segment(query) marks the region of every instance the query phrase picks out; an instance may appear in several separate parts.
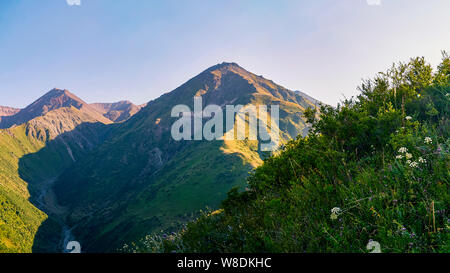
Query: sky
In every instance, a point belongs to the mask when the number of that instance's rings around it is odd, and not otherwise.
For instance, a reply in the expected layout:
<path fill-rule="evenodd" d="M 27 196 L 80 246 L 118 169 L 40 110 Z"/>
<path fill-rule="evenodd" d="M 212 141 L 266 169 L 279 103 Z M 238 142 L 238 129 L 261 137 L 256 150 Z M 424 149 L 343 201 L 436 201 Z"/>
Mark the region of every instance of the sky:
<path fill-rule="evenodd" d="M 222 62 L 235 62 L 244 68 L 292 90 L 300 90 L 328 104 L 335 105 L 341 100 L 358 94 L 357 87 L 363 79 L 370 78 L 390 67 L 393 62 L 406 61 L 411 57 L 424 56 L 434 67 L 440 62 L 441 50 L 450 51 L 450 0 L 221 0 L 9 0 L 0 0 L 0 105 L 23 108 L 52 88 L 68 89 L 87 102 L 113 102 L 126 99 L 140 105 L 174 89 L 209 67 Z"/>

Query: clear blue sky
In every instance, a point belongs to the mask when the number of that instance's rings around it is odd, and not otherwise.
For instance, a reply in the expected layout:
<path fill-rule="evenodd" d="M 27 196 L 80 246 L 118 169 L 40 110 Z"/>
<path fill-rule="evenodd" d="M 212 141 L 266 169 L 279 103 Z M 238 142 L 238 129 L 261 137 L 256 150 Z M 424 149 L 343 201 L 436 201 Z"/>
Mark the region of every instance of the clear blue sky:
<path fill-rule="evenodd" d="M 440 61 L 440 50 L 450 50 L 450 0 L 382 0 L 381 5 L 371 6 L 364 0 L 274 0 L 270 1 L 258 0 L 176 0 L 81 0 L 81 5 L 69 6 L 65 0 L 0 0 L 0 105 L 24 107 L 53 87 L 69 89 L 87 102 L 111 102 L 126 99 L 141 104 L 172 90 L 208 67 L 224 61 L 236 62 L 251 72 L 264 76 L 290 89 L 303 91 L 320 100 L 335 105 L 344 95 L 349 97 L 357 93 L 356 88 L 363 78 L 368 78 L 390 66 L 393 61 L 406 61 L 413 56 L 425 56 L 434 66 Z"/>

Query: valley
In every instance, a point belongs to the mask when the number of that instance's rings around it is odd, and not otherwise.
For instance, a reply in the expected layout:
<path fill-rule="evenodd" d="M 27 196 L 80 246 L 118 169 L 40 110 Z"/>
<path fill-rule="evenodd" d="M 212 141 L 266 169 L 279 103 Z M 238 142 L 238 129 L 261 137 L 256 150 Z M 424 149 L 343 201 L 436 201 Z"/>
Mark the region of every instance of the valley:
<path fill-rule="evenodd" d="M 22 220 L 21 211 L 32 210 L 33 225 L 24 221 L 24 227 L 31 231 L 24 240 L 28 242 L 22 252 L 60 252 L 62 244 L 75 237 L 80 242 L 84 252 L 117 252 L 125 244 L 155 232 L 173 232 L 208 208 L 215 209 L 226 196 L 227 192 L 234 187 L 244 190 L 246 186 L 246 178 L 253 169 L 261 164 L 268 153 L 259 151 L 260 140 L 174 141 L 170 134 L 170 128 L 175 119 L 170 116 L 170 109 L 177 104 L 192 105 L 194 96 L 202 96 L 203 105 L 215 104 L 223 106 L 230 103 L 245 105 L 280 105 L 280 135 L 282 143 L 308 131 L 302 112 L 308 108 L 315 107 L 317 102 L 301 93 L 290 91 L 260 76 L 256 76 L 234 63 L 222 63 L 209 68 L 173 91 L 165 94 L 143 106 L 136 106 L 126 101 L 113 104 L 88 104 L 66 90 L 54 89 L 26 108 L 9 117 L 1 123 L 0 147 L 2 162 L 8 162 L 8 169 L 0 169 L 0 176 L 8 177 L 8 184 L 0 186 L 0 190 L 9 189 L 8 195 L 22 193 L 20 197 L 11 198 L 5 194 L 6 202 L 14 204 L 15 219 Z M 4 242 L 13 242 L 18 235 L 12 230 L 0 236 Z M 4 218 L 11 213 L 3 211 L 0 215 Z M 18 251 L 13 248 L 6 245 L 6 251 Z M 234 126 L 248 126 L 246 122 Z M 20 152 L 11 154 L 17 148 Z"/>
<path fill-rule="evenodd" d="M 63 101 L 69 102 L 61 107 L 56 107 L 42 115 L 33 118 L 19 125 L 0 130 L 0 198 L 1 202 L 0 213 L 0 252 L 61 252 L 61 228 L 64 222 L 64 208 L 58 206 L 52 187 L 56 177 L 63 171 L 105 139 L 111 128 L 106 125 L 112 123 L 100 115 L 83 109 L 85 103 L 67 91 L 54 89 L 34 103 L 34 107 L 30 107 L 34 113 Z M 24 109 L 20 116 L 35 116 Z M 12 114 L 10 121 L 15 118 Z"/>
<path fill-rule="evenodd" d="M 70 227 L 66 225 L 67 208 L 61 207 L 57 202 L 55 194 L 53 190 L 54 182 L 56 181 L 56 177 L 41 183 L 40 189 L 40 193 L 35 202 L 36 207 L 48 215 L 48 217 L 57 222 L 60 228 L 61 232 L 60 238 L 57 246 L 51 246 L 58 252 L 67 252 L 66 246 L 69 241 L 76 241 L 76 239 L 71 232 L 74 227 Z"/>
<path fill-rule="evenodd" d="M 450 39 L 449 0 L 415 1 L 352 0 L 296 1 L 153 1 L 69 0 L 35 1 L 0 0 L 0 256 L 14 268 L 30 257 L 43 261 L 52 252 L 70 268 L 80 266 L 80 272 L 92 267 L 72 260 L 95 258 L 99 266 L 121 264 L 121 257 L 141 260 L 146 266 L 183 271 L 282 271 L 281 267 L 296 268 L 305 260 L 316 267 L 346 265 L 343 255 L 326 255 L 327 262 L 315 262 L 310 254 L 356 254 L 372 259 L 363 253 L 450 253 Z"/>

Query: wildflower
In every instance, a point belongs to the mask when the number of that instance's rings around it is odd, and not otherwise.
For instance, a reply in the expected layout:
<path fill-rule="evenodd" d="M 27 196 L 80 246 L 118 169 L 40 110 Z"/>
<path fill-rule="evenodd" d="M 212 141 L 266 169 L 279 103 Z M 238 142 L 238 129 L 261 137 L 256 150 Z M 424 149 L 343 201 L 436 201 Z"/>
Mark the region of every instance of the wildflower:
<path fill-rule="evenodd" d="M 426 163 L 426 160 L 421 157 L 419 157 L 418 162 L 421 163 Z"/>
<path fill-rule="evenodd" d="M 381 250 L 380 243 L 371 239 L 370 239 L 366 247 L 366 249 L 370 251 L 370 253 L 381 253 Z"/>
<path fill-rule="evenodd" d="M 407 153 L 408 149 L 406 147 L 402 147 L 400 148 L 399 148 L 398 152 L 401 153 Z"/>
<path fill-rule="evenodd" d="M 410 165 L 410 167 L 414 168 L 418 167 L 418 163 L 416 162 L 411 162 Z"/>
<path fill-rule="evenodd" d="M 412 154 L 410 153 L 406 153 L 405 155 L 406 159 L 411 159 L 412 158 Z"/>
<path fill-rule="evenodd" d="M 406 116 L 405 119 L 407 120 L 411 120 L 413 118 L 410 116 Z"/>
<path fill-rule="evenodd" d="M 340 214 L 341 213 L 341 209 L 339 207 L 335 207 L 331 209 L 332 214 L 333 213 Z"/>
<path fill-rule="evenodd" d="M 331 212 L 330 219 L 335 220 L 337 219 L 339 214 L 341 213 L 341 209 L 339 207 L 335 207 L 331 209 Z"/>
<path fill-rule="evenodd" d="M 425 137 L 424 142 L 427 144 L 431 144 L 432 143 L 432 139 L 429 137 Z"/>
<path fill-rule="evenodd" d="M 396 159 L 402 159 L 404 157 L 402 155 L 398 155 L 397 154 Z"/>
<path fill-rule="evenodd" d="M 409 164 L 411 163 L 411 160 L 407 160 L 406 163 Z"/>

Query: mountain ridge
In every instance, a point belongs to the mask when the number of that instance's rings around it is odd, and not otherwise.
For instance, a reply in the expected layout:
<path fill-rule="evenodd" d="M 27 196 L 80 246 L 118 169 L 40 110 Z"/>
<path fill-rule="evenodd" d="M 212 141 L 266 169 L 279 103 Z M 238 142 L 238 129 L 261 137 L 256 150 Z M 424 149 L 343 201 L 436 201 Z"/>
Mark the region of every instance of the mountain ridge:
<path fill-rule="evenodd" d="M 136 105 L 131 102 L 127 100 L 117 102 L 113 103 L 92 103 L 89 105 L 99 112 L 104 116 L 114 122 L 122 122 L 126 120 L 135 114 L 140 111 L 143 106 L 141 105 Z"/>
<path fill-rule="evenodd" d="M 58 89 L 54 88 L 20 111 L 13 115 L 5 117 L 0 121 L 0 129 L 4 129 L 15 125 L 19 125 L 31 120 L 36 117 L 43 116 L 47 113 L 53 110 L 64 107 L 71 107 L 71 106 L 90 114 L 103 123 L 111 123 L 111 121 L 96 111 L 88 104 L 67 90 L 65 89 Z"/>
<path fill-rule="evenodd" d="M 208 68 L 172 91 L 164 94 L 148 103 L 146 107 L 128 120 L 118 125 L 112 136 L 86 157 L 77 162 L 60 176 L 55 183 L 55 189 L 59 202 L 69 208 L 68 225 L 78 225 L 74 230 L 75 236 L 83 244 L 86 251 L 114 251 L 123 244 L 151 231 L 159 229 L 169 230 L 190 218 L 192 214 L 208 206 L 216 207 L 230 189 L 235 186 L 244 189 L 247 173 L 261 163 L 264 156 L 259 150 L 259 141 L 173 141 L 169 130 L 175 120 L 169 112 L 174 105 L 183 104 L 193 108 L 193 96 L 202 96 L 203 105 L 215 104 L 223 107 L 228 104 L 280 105 L 280 124 L 281 138 L 285 141 L 307 132 L 307 125 L 302 114 L 304 109 L 315 107 L 302 97 L 285 88 L 246 70 L 234 63 L 223 63 Z M 101 157 L 101 162 L 95 159 Z"/>
<path fill-rule="evenodd" d="M 21 109 L 7 106 L 0 106 L 0 117 L 5 116 L 10 116 L 15 114 L 19 112 L 20 110 Z"/>
<path fill-rule="evenodd" d="M 51 181 L 64 170 L 91 150 L 103 140 L 113 127 L 112 122 L 101 115 L 76 96 L 66 90 L 52 89 L 20 112 L 10 118 L 8 128 L 0 129 L 0 204 L 0 252 L 57 251 L 58 236 L 54 237 L 60 227 L 58 222 L 46 205 L 48 198 L 44 198 L 50 190 Z"/>
<path fill-rule="evenodd" d="M 22 124 L 37 117 L 42 116 L 53 110 L 65 107 L 74 107 L 91 115 L 103 123 L 122 122 L 126 120 L 141 110 L 147 104 L 136 105 L 131 102 L 126 100 L 112 103 L 88 103 L 84 101 L 77 96 L 66 89 L 62 89 L 54 88 L 49 91 L 23 109 L 21 109 L 5 106 L 0 106 L 0 129 L 3 129 Z"/>
<path fill-rule="evenodd" d="M 0 252 L 22 252 L 60 250 L 56 247 L 59 226 L 48 210 L 42 207 L 46 199 L 39 196 L 45 196 L 51 181 L 74 162 L 85 155 L 103 140 L 110 130 L 110 126 L 99 121 L 93 116 L 74 107 L 70 106 L 52 110 L 43 115 L 30 120 L 22 124 L 5 129 L 0 129 L 0 200 L 2 205 L 0 209 Z M 56 242 L 48 247 L 36 245 L 38 241 L 48 244 L 52 242 Z"/>
<path fill-rule="evenodd" d="M 204 105 L 217 104 L 223 108 L 226 104 L 280 105 L 280 128 L 283 141 L 307 132 L 307 126 L 301 114 L 304 110 L 313 106 L 301 96 L 260 76 L 255 75 L 234 63 L 222 63 L 206 69 L 171 92 L 164 94 L 144 105 L 137 106 L 128 101 L 89 104 L 67 90 L 61 89 L 52 89 L 25 108 L 0 123 L 0 141 L 0 201 L 9 204 L 0 210 L 0 251 L 27 252 L 59 251 L 59 235 L 64 222 L 74 228 L 76 239 L 81 241 L 85 251 L 116 251 L 118 247 L 156 229 L 173 230 L 196 215 L 199 210 L 209 206 L 216 207 L 234 185 L 243 189 L 245 178 L 253 168 L 260 165 L 265 155 L 259 151 L 259 141 L 173 141 L 169 131 L 175 119 L 170 114 L 170 109 L 177 104 L 193 105 L 193 96 L 202 96 Z M 18 224 L 4 226 L 6 222 Z"/>

